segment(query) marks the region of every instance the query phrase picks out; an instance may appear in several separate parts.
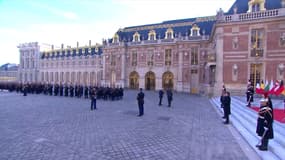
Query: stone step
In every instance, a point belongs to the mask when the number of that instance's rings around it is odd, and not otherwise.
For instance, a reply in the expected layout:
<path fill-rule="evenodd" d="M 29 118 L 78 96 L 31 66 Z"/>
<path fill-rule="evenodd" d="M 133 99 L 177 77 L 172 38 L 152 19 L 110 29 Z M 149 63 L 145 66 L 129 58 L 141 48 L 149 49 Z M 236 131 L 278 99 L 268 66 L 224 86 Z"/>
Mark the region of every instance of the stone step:
<path fill-rule="evenodd" d="M 256 132 L 256 121 L 257 117 L 252 117 L 254 116 L 249 115 L 242 111 L 242 109 L 237 109 L 240 108 L 236 105 L 233 105 L 232 110 L 234 114 L 232 115 L 237 116 L 237 118 L 244 126 L 249 132 L 256 135 L 255 130 Z M 285 144 L 283 140 L 285 139 L 285 136 L 282 136 L 278 131 L 274 131 L 274 139 L 270 140 L 269 145 L 270 150 L 277 155 L 282 159 L 285 159 L 285 151 L 284 153 Z M 234 104 L 236 103 L 231 103 Z"/>
<path fill-rule="evenodd" d="M 234 104 L 238 104 L 236 108 L 242 109 L 245 113 L 249 115 L 255 119 L 255 123 L 256 123 L 257 117 L 257 112 L 256 112 L 253 110 L 245 106 L 245 104 L 237 99 L 233 98 L 232 97 L 232 102 L 234 102 Z M 275 120 L 274 119 L 274 123 L 273 125 L 274 131 L 276 131 L 280 133 L 281 135 L 285 137 L 285 131 L 284 133 L 285 128 L 285 124 L 283 124 Z"/>
<path fill-rule="evenodd" d="M 238 100 L 233 99 L 231 107 L 232 112 L 231 117 L 231 121 L 233 124 L 240 132 L 248 142 L 253 149 L 264 159 L 268 159 L 265 157 L 269 156 L 263 152 L 258 150 L 255 146 L 258 142 L 261 139 L 255 134 L 256 124 L 257 114 L 247 112 L 248 108 L 241 108 L 244 106 L 240 104 Z M 285 155 L 284 148 L 282 144 L 284 144 L 282 140 L 283 136 L 279 134 L 279 131 L 275 131 L 275 137 L 273 140 L 270 140 L 270 150 L 266 152 L 270 152 L 276 156 L 274 157 L 281 159 L 285 159 Z M 220 103 L 219 98 L 213 98 L 212 100 L 216 107 L 222 112 L 222 108 L 220 107 Z M 276 138 L 277 135 L 278 138 Z"/>

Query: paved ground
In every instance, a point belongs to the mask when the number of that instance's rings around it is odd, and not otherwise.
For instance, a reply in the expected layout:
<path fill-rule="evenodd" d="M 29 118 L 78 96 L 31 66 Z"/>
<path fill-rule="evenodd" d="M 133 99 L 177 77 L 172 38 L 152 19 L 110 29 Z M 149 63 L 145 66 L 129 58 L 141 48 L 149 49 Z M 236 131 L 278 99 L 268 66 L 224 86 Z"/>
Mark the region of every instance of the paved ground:
<path fill-rule="evenodd" d="M 112 102 L 108 101 L 97 101 L 98 110 L 94 111 L 90 111 L 89 104 L 89 100 L 73 98 L 58 97 L 41 95 L 29 95 L 25 98 L 21 94 L 0 92 L 0 160 L 31 160 L 112 160 L 204 160 L 239 160 L 248 159 L 243 152 L 228 128 L 222 123 L 221 118 L 214 109 L 207 98 L 198 96 L 192 96 L 184 94 L 174 94 L 174 99 L 173 108 L 166 108 L 166 99 L 163 99 L 164 105 L 159 108 L 157 99 L 158 95 L 156 92 L 145 92 L 146 96 L 145 101 L 145 115 L 142 117 L 136 117 L 138 110 L 135 98 L 137 92 L 133 91 L 126 91 L 124 100 Z"/>

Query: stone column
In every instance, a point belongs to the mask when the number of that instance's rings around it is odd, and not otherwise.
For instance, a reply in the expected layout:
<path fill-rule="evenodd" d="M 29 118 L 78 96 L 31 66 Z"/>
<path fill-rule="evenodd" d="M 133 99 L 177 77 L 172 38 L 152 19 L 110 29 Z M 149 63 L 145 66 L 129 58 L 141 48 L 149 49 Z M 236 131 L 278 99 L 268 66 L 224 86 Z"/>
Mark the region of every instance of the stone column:
<path fill-rule="evenodd" d="M 181 92 L 183 87 L 182 86 L 182 74 L 183 60 L 183 52 L 178 52 L 179 56 L 179 62 L 177 76 L 178 74 L 177 81 L 177 91 Z"/>
<path fill-rule="evenodd" d="M 215 34 L 216 42 L 216 63 L 215 76 L 214 93 L 213 95 L 215 96 L 219 96 L 222 88 L 223 83 L 224 85 L 223 78 L 223 45 L 223 29 L 222 27 L 218 27 L 216 30 L 216 36 Z"/>
<path fill-rule="evenodd" d="M 103 58 L 103 63 L 102 61 L 103 66 L 103 70 L 102 83 L 104 83 L 100 85 L 105 85 L 106 83 L 106 77 L 105 76 L 106 68 L 105 64 L 106 66 L 105 62 L 106 64 L 106 55 L 104 55 Z"/>
<path fill-rule="evenodd" d="M 125 65 L 125 54 L 122 54 L 121 59 L 121 85 L 124 89 L 126 81 L 126 74 L 125 71 L 126 73 L 125 68 L 126 70 Z"/>

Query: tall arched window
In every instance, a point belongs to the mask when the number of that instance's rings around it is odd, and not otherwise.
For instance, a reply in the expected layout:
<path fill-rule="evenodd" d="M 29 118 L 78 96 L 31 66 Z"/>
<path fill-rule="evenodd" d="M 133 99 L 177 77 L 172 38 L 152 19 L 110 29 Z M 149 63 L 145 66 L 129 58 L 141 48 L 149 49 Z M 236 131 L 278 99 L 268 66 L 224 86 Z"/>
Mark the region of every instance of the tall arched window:
<path fill-rule="evenodd" d="M 118 43 L 119 41 L 119 35 L 116 33 L 113 37 L 113 39 L 112 43 Z"/>
<path fill-rule="evenodd" d="M 264 11 L 266 10 L 265 5 L 265 0 L 250 0 L 248 3 L 248 10 L 249 8 L 248 12 L 255 12 Z"/>
<path fill-rule="evenodd" d="M 155 30 L 151 30 L 150 32 L 149 30 L 148 36 L 148 40 L 156 40 L 156 34 Z"/>
<path fill-rule="evenodd" d="M 133 35 L 133 42 L 139 42 L 140 40 L 140 34 L 138 32 L 134 32 L 136 33 Z"/>
<path fill-rule="evenodd" d="M 200 36 L 200 28 L 195 24 L 194 24 L 191 29 L 191 33 L 190 36 Z"/>
<path fill-rule="evenodd" d="M 166 32 L 165 33 L 165 39 L 173 39 L 174 38 L 173 29 L 172 28 L 168 28 Z"/>

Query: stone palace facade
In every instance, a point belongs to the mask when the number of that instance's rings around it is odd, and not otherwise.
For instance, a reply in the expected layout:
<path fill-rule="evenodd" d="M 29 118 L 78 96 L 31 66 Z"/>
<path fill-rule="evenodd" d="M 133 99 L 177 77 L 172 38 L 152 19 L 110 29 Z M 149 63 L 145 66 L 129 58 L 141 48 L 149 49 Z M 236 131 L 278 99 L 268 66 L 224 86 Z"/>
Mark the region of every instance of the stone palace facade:
<path fill-rule="evenodd" d="M 90 40 L 89 46 L 63 47 L 56 49 L 52 47 L 49 51 L 40 52 L 40 47 L 38 43 L 25 43 L 18 46 L 20 52 L 19 81 L 24 83 L 32 82 L 92 85 L 97 85 L 113 87 L 121 87 L 133 89 L 143 88 L 147 90 L 154 90 L 170 88 L 180 92 L 209 95 L 219 95 L 223 84 L 234 93 L 244 93 L 249 78 L 254 84 L 266 79 L 284 79 L 285 59 L 285 0 L 236 0 L 228 12 L 218 11 L 216 16 L 201 17 L 166 21 L 155 24 L 128 27 L 118 30 L 111 39 L 103 40 L 102 44 L 92 45 Z"/>

